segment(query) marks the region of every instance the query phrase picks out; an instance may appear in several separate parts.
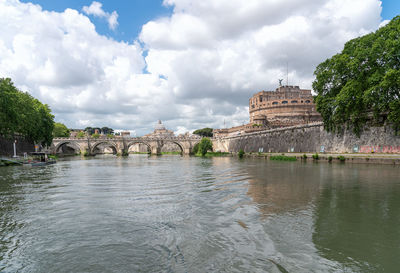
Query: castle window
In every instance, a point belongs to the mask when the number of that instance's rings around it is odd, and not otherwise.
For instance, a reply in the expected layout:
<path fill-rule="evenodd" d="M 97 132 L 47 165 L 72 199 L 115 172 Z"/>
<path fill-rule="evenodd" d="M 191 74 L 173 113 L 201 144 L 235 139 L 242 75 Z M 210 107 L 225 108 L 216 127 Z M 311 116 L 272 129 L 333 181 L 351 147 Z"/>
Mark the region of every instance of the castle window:
<path fill-rule="evenodd" d="M 262 96 L 260 96 L 259 99 L 260 102 L 262 102 Z"/>
<path fill-rule="evenodd" d="M 278 102 L 274 102 L 271 104 L 276 105 L 278 104 Z"/>
<path fill-rule="evenodd" d="M 303 100 L 301 100 L 301 103 L 303 103 Z"/>
<path fill-rule="evenodd" d="M 305 103 L 310 103 L 310 100 L 306 100 Z"/>
<path fill-rule="evenodd" d="M 298 101 L 296 100 L 292 100 L 291 103 L 298 103 Z"/>
<path fill-rule="evenodd" d="M 252 108 L 255 108 L 255 105 L 253 103 Z"/>
<path fill-rule="evenodd" d="M 282 104 L 287 104 L 289 102 L 287 101 L 282 101 Z"/>

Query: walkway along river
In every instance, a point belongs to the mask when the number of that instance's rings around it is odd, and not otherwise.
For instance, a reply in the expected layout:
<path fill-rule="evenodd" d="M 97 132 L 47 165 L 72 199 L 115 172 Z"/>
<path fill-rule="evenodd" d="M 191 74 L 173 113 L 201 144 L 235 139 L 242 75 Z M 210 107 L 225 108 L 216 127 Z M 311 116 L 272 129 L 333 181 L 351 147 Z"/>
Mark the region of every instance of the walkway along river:
<path fill-rule="evenodd" d="M 388 165 L 336 164 L 305 162 L 276 162 L 257 159 L 217 158 L 200 158 L 196 157 L 132 155 L 126 158 L 106 156 L 85 159 L 75 158 L 61 160 L 57 164 L 41 168 L 7 167 L 0 168 L 0 272 L 6 272 L 395 272 L 400 268 L 400 167 Z"/>

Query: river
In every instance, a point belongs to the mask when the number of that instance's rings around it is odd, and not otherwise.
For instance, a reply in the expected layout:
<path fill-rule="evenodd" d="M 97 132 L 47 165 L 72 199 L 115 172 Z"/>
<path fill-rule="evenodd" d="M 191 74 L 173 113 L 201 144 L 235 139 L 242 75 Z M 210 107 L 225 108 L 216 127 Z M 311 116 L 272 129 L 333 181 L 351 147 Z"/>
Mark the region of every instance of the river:
<path fill-rule="evenodd" d="M 196 157 L 131 155 L 127 158 L 104 156 L 86 159 L 72 158 L 44 167 L 0 167 L 0 272 L 398 272 L 400 265 L 400 172 L 399 166 L 381 165 L 276 162 L 262 159 L 212 158 L 200 158 Z"/>

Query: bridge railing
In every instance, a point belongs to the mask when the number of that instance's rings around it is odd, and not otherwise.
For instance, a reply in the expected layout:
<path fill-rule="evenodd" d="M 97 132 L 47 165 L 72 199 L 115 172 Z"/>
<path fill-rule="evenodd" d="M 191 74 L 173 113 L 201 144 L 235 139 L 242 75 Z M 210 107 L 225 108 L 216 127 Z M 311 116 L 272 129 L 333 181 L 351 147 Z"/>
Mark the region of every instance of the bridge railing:
<path fill-rule="evenodd" d="M 101 140 L 106 140 L 110 141 L 121 140 L 128 140 L 126 141 L 133 140 L 144 140 L 148 141 L 157 140 L 167 140 L 171 141 L 186 140 L 198 140 L 202 138 L 199 136 L 191 136 L 189 137 L 119 137 L 109 138 L 105 137 L 93 138 L 84 137 L 80 138 L 78 137 L 61 137 L 53 138 L 53 142 L 55 140 L 63 140 L 61 141 L 70 140 L 94 140 L 92 141 Z"/>

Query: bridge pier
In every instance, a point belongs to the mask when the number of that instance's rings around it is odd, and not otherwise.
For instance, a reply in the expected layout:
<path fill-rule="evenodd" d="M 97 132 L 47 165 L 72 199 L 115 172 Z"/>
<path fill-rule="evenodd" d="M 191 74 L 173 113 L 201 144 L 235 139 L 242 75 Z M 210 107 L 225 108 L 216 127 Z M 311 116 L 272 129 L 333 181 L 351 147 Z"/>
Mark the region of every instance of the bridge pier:
<path fill-rule="evenodd" d="M 153 146 L 152 148 L 151 146 L 151 154 L 154 155 L 160 155 L 161 153 L 161 148 L 157 146 Z"/>

